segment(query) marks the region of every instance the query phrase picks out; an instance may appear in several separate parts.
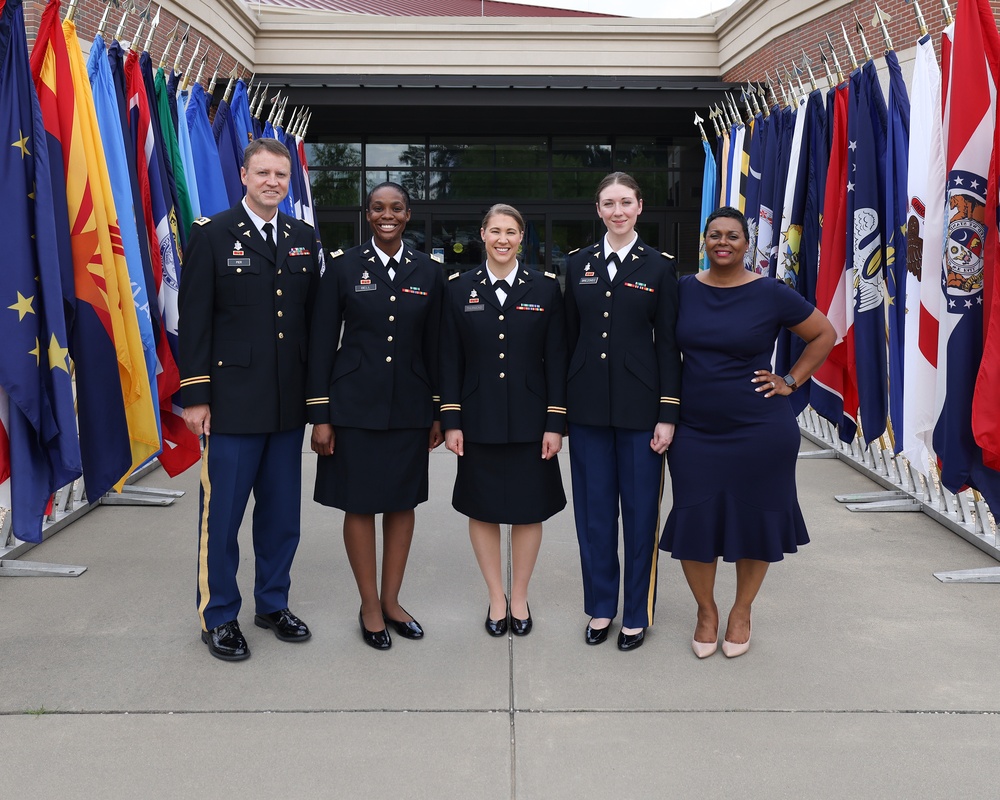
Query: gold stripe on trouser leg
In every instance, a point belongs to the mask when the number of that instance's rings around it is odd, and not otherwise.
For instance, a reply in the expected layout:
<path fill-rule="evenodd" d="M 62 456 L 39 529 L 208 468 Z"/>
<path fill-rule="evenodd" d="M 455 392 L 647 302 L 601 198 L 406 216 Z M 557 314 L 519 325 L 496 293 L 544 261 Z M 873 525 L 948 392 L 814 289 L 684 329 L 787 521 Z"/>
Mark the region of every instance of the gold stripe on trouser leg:
<path fill-rule="evenodd" d="M 208 524 L 211 495 L 211 485 L 208 468 L 209 450 L 209 441 L 206 437 L 202 458 L 201 473 L 201 486 L 203 494 L 202 512 L 199 535 L 198 578 L 200 600 L 198 611 L 203 630 L 208 630 L 204 616 L 204 611 L 210 599 L 210 592 L 208 578 L 208 548 L 209 528 Z"/>
<path fill-rule="evenodd" d="M 662 498 L 665 482 L 666 458 L 661 458 L 661 474 L 657 505 L 657 519 L 655 528 L 653 532 L 654 544 L 653 554 L 651 559 L 650 578 L 647 600 L 647 609 L 649 624 L 653 624 L 654 605 L 657 576 L 658 550 L 658 539 L 660 528 L 660 518 L 662 503 Z"/>

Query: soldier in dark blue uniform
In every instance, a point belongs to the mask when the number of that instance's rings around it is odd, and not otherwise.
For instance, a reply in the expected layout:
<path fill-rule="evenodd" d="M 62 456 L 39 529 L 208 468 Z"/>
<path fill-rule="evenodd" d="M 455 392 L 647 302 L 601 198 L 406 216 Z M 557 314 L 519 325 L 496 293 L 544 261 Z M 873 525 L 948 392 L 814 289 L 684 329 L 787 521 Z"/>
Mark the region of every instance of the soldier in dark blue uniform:
<path fill-rule="evenodd" d="M 202 636 L 214 656 L 226 660 L 243 660 L 251 654 L 237 620 L 242 602 L 236 578 L 239 561 L 238 533 L 250 492 L 254 492 L 253 539 L 255 558 L 255 625 L 272 629 L 281 641 L 303 642 L 311 636 L 308 627 L 288 610 L 290 569 L 300 536 L 301 448 L 306 418 L 305 363 L 312 300 L 320 274 L 315 232 L 309 225 L 280 213 L 277 208 L 287 193 L 292 161 L 285 146 L 273 139 L 258 139 L 246 148 L 241 174 L 248 191 L 243 202 L 211 219 L 197 219 L 188 242 L 179 292 L 179 362 L 185 423 L 196 435 L 204 436 L 200 512 L 197 603 L 203 629 Z"/>
<path fill-rule="evenodd" d="M 490 635 L 502 636 L 510 625 L 514 635 L 526 635 L 533 627 L 526 592 L 541 543 L 542 523 L 566 504 L 557 458 L 566 422 L 565 380 L 567 360 L 563 301 L 555 275 L 519 267 L 516 255 L 525 230 L 522 216 L 510 205 L 494 205 L 485 216 L 481 231 L 488 259 L 482 267 L 450 278 L 444 314 L 445 325 L 442 347 L 442 425 L 446 432 L 446 446 L 460 457 L 452 505 L 469 519 L 470 538 L 491 598 L 485 624 Z M 500 524 L 511 524 L 512 574 L 509 606 L 505 597 L 502 573 Z"/>
<path fill-rule="evenodd" d="M 663 454 L 671 442 L 679 411 L 680 357 L 674 336 L 677 313 L 677 281 L 671 258 L 642 243 L 633 229 L 642 208 L 641 192 L 635 180 L 623 173 L 612 173 L 602 181 L 597 190 L 597 210 L 608 231 L 602 241 L 573 253 L 567 258 L 566 305 L 570 359 L 568 377 L 568 417 L 575 521 L 580 545 L 586 613 L 592 617 L 584 633 L 587 644 L 603 643 L 618 609 L 620 566 L 618 555 L 618 518 L 621 511 L 625 558 L 623 623 L 618 639 L 618 649 L 630 650 L 642 645 L 646 627 L 652 624 L 655 603 L 657 539 L 664 474 Z"/>
<path fill-rule="evenodd" d="M 444 441 L 437 418 L 439 339 L 443 279 L 440 265 L 402 242 L 410 214 L 409 197 L 404 187 L 390 182 L 375 187 L 366 198 L 366 215 L 374 237 L 361 246 L 334 255 L 321 282 L 310 342 L 308 393 L 309 420 L 313 423 L 312 448 L 319 455 L 314 500 L 345 511 L 344 541 L 361 597 L 359 622 L 364 642 L 381 651 L 392 646 L 387 623 L 403 638 L 422 639 L 424 630 L 398 603 L 415 523 L 414 508 L 428 497 L 428 452 Z M 381 591 L 376 578 L 375 514 L 383 514 L 383 549 Z"/>

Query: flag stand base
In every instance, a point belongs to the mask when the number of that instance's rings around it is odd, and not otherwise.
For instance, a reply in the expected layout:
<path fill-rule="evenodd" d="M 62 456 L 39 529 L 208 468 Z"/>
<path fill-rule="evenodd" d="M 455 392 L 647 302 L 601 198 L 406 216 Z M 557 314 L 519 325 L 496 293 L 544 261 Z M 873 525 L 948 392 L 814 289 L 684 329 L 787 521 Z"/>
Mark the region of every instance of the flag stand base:
<path fill-rule="evenodd" d="M 979 583 L 996 584 L 1000 583 L 1000 567 L 987 568 L 960 570 L 934 573 L 934 576 L 944 583 Z"/>
<path fill-rule="evenodd" d="M 844 503 L 849 511 L 856 512 L 919 512 L 923 509 L 921 502 L 906 492 L 901 490 L 839 495 L 835 495 L 835 500 L 840 503 Z"/>
<path fill-rule="evenodd" d="M 77 577 L 87 570 L 87 566 L 58 565 L 39 562 L 0 559 L 0 577 Z"/>
<path fill-rule="evenodd" d="M 183 496 L 184 492 L 179 490 L 161 489 L 150 487 L 138 487 L 125 485 L 120 493 L 109 492 L 97 502 L 102 505 L 144 505 L 167 506 L 172 504 L 175 499 Z"/>

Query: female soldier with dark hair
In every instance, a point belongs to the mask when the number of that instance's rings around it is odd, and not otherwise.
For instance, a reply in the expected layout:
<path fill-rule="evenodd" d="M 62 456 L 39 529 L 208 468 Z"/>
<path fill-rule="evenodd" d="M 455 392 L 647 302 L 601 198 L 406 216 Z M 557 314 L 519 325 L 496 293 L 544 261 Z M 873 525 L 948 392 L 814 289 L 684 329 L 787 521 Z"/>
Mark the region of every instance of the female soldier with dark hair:
<path fill-rule="evenodd" d="M 428 498 L 428 453 L 443 441 L 437 411 L 439 331 L 443 281 L 439 264 L 403 243 L 403 235 L 411 214 L 408 194 L 401 185 L 385 182 L 372 189 L 366 200 L 366 213 L 373 239 L 347 252 L 335 252 L 320 283 L 310 339 L 307 396 L 310 422 L 314 423 L 311 446 L 319 454 L 314 500 L 344 510 L 344 542 L 361 597 L 359 623 L 364 641 L 376 650 L 392 646 L 387 624 L 404 638 L 419 639 L 424 635 L 421 626 L 400 606 L 398 598 L 414 529 L 415 506 Z M 377 580 L 375 514 L 383 514 L 383 547 L 381 592 Z"/>

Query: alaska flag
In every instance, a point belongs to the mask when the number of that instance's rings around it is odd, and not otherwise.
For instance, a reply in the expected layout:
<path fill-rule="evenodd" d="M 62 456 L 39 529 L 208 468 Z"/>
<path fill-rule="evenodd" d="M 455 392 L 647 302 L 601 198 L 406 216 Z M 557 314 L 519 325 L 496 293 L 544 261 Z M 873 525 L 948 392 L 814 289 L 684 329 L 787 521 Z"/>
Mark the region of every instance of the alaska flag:
<path fill-rule="evenodd" d="M 837 334 L 835 346 L 826 360 L 817 370 L 811 381 L 810 402 L 815 411 L 837 426 L 841 441 L 852 442 L 856 436 L 857 389 L 850 363 L 853 352 L 853 323 L 852 274 L 847 258 L 848 223 L 847 208 L 849 157 L 849 112 L 852 94 L 861 77 L 860 71 L 854 70 L 849 83 L 838 87 L 834 97 L 830 159 L 827 171 L 816 300 L 817 308 L 829 319 Z"/>
<path fill-rule="evenodd" d="M 884 222 L 886 233 L 886 287 L 888 295 L 888 411 L 893 430 L 893 447 L 896 454 L 901 452 L 905 435 L 903 405 L 906 299 L 906 220 L 908 203 L 907 184 L 908 146 L 910 131 L 910 105 L 898 59 L 894 50 L 885 53 L 890 78 L 886 140 L 885 179 L 885 203 Z"/>
<path fill-rule="evenodd" d="M 223 174 L 218 150 L 208 117 L 207 101 L 205 91 L 199 83 L 195 83 L 190 90 L 190 96 L 185 116 L 190 133 L 195 173 L 197 177 L 199 200 L 202 216 L 210 216 L 228 209 L 233 205 L 229 199 Z"/>
<path fill-rule="evenodd" d="M 244 188 L 241 178 L 241 171 L 244 147 L 239 147 L 239 136 L 234 126 L 234 121 L 230 104 L 223 98 L 218 106 L 213 124 L 213 131 L 219 150 L 220 163 L 231 207 L 243 200 Z"/>
<path fill-rule="evenodd" d="M 851 164 L 853 168 L 849 174 L 847 218 L 852 229 L 849 233 L 848 247 L 853 256 L 854 336 L 854 368 L 858 387 L 861 430 L 866 445 L 883 434 L 886 428 L 887 406 L 887 350 L 885 316 L 885 242 L 884 237 L 886 122 L 887 111 L 874 62 L 870 61 L 863 66 L 857 101 L 849 117 Z"/>
<path fill-rule="evenodd" d="M 996 94 L 1000 64 L 1000 38 L 988 0 L 960 0 L 955 19 L 953 44 L 947 77 L 944 119 L 946 152 L 945 252 L 938 357 L 938 389 L 936 395 L 940 409 L 933 435 L 933 448 L 939 458 L 942 484 L 955 493 L 967 485 L 980 491 L 992 509 L 1000 509 L 1000 473 L 986 466 L 972 430 L 973 393 L 983 354 L 984 283 L 996 278 L 996 265 L 985 260 L 984 246 L 988 236 L 995 235 L 997 220 L 986 216 L 986 196 L 997 114 Z M 996 415 L 996 397 L 992 398 L 992 416 Z"/>
<path fill-rule="evenodd" d="M 716 175 L 716 166 L 712 147 L 706 138 L 702 140 L 705 157 L 703 171 L 703 183 L 701 201 L 699 261 L 699 269 L 706 269 L 707 267 L 704 249 L 704 229 L 708 216 L 717 208 L 716 201 L 718 196 L 715 183 Z"/>
<path fill-rule="evenodd" d="M 289 183 L 294 195 L 293 208 L 296 219 L 303 219 L 303 206 L 305 191 L 302 168 L 299 159 L 298 145 L 295 136 L 285 133 L 283 140 L 288 149 L 291 159 L 291 174 Z"/>
<path fill-rule="evenodd" d="M 241 156 L 246 147 L 254 137 L 254 129 L 250 110 L 246 83 L 241 79 L 236 82 L 230 107 L 235 131 L 240 145 L 239 150 Z"/>
<path fill-rule="evenodd" d="M 21 0 L 8 0 L 0 13 L 0 144 L 0 182 L 8 199 L 4 216 L 5 266 L 0 272 L 0 336 L 6 353 L 0 361 L 0 384 L 8 397 L 6 428 L 8 438 L 12 520 L 14 536 L 34 543 L 42 540 L 42 523 L 51 493 L 81 476 L 81 460 L 75 422 L 55 224 L 46 133 L 30 72 Z"/>

